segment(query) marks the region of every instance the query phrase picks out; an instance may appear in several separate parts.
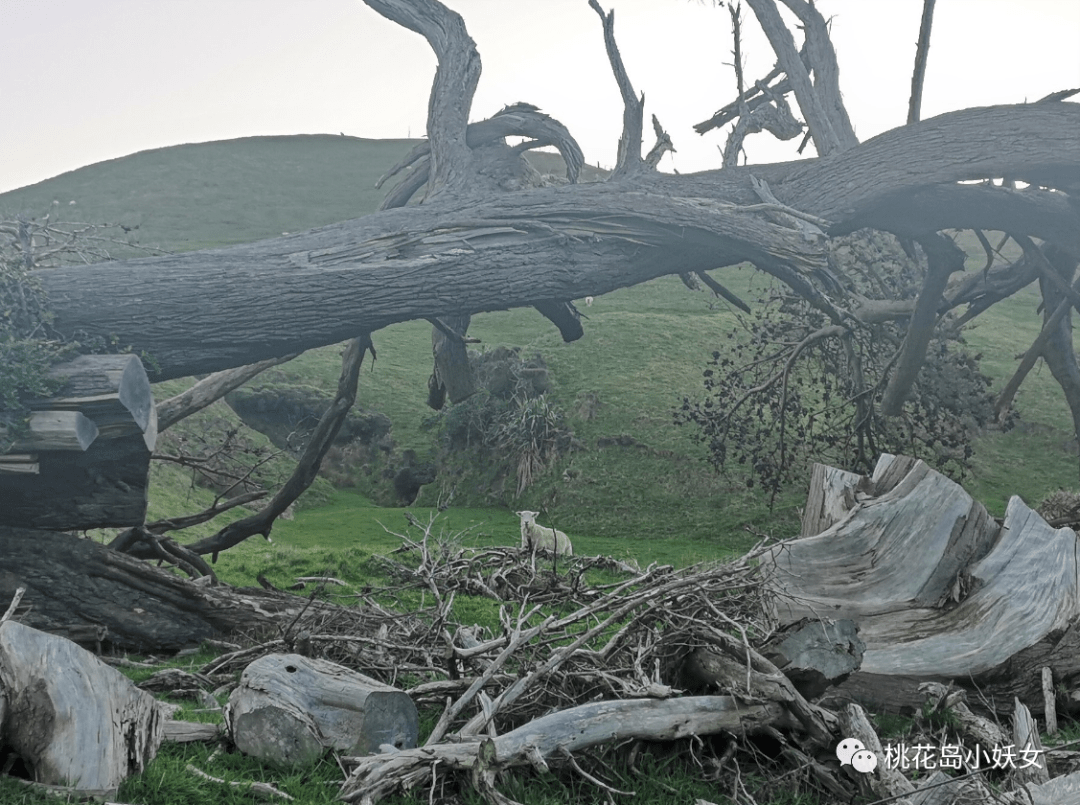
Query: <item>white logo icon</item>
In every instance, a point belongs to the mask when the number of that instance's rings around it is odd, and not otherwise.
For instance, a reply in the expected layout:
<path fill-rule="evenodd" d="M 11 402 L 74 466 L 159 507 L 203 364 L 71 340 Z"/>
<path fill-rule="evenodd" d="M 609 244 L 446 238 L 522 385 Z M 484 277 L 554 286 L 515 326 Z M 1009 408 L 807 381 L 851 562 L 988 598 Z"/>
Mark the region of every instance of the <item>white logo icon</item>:
<path fill-rule="evenodd" d="M 857 771 L 861 773 L 869 773 L 877 767 L 877 759 L 875 754 L 865 749 L 864 745 L 856 739 L 846 738 L 839 743 L 836 749 L 836 754 L 842 765 L 850 765 Z"/>

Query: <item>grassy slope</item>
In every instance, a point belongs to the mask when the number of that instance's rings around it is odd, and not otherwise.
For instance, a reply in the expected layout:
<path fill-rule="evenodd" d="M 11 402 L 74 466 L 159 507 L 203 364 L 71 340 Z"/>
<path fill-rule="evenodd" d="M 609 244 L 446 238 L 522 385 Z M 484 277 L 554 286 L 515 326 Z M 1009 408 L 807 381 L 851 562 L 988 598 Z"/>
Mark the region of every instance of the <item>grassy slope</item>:
<path fill-rule="evenodd" d="M 571 413 L 580 394 L 594 391 L 602 405 L 593 421 L 570 420 L 584 447 L 523 496 L 520 505 L 543 510 L 551 521 L 580 538 L 596 538 L 596 549 L 612 541 L 627 551 L 634 544 L 669 561 L 741 549 L 750 540 L 740 529 L 748 521 L 784 535 L 794 527 L 797 489 L 771 514 L 756 496 L 712 476 L 688 430 L 672 427 L 670 411 L 685 395 L 698 396 L 703 363 L 733 322 L 724 306 L 712 311 L 704 294 L 690 293 L 673 277 L 603 296 L 588 310 L 585 338 L 564 345 L 550 324 L 531 309 L 477 316 L 471 330 L 487 348 L 506 343 L 542 353 L 551 366 L 557 400 Z M 410 141 L 373 141 L 326 135 L 262 137 L 155 150 L 91 166 L 0 196 L 0 211 L 45 210 L 53 199 L 78 201 L 79 215 L 89 220 L 140 220 L 140 240 L 176 250 L 235 243 L 328 223 L 372 210 L 381 196 L 374 181 L 412 146 Z M 1069 451 L 1066 408 L 1056 387 L 1044 369 L 1031 378 L 1018 396 L 1025 426 L 1010 434 L 983 437 L 970 487 L 998 513 L 1012 491 L 1033 502 L 1054 487 L 1073 484 L 1077 474 Z M 429 326 L 415 321 L 375 333 L 380 360 L 362 375 L 359 404 L 391 415 L 397 445 L 427 452 L 432 438 L 420 425 L 431 413 L 424 405 L 430 362 Z M 1037 331 L 1036 297 L 1026 293 L 1000 306 L 971 332 L 972 347 L 987 352 L 987 368 L 1001 381 Z M 312 352 L 267 374 L 269 378 L 333 388 L 338 370 L 338 349 L 333 347 Z M 748 270 L 729 269 L 724 281 L 744 291 L 753 281 Z M 640 446 L 598 448 L 597 438 L 626 434 Z M 542 172 L 558 172 L 557 158 L 540 155 Z M 434 489 L 420 501 L 434 504 Z M 176 498 L 175 480 L 165 484 Z"/>
<path fill-rule="evenodd" d="M 549 323 L 531 309 L 477 316 L 472 331 L 488 348 L 504 343 L 543 353 L 551 368 L 557 399 L 572 413 L 580 394 L 594 392 L 602 403 L 595 420 L 570 420 L 585 448 L 566 459 L 520 501 L 523 507 L 546 509 L 549 520 L 572 534 L 578 552 L 601 552 L 683 564 L 740 549 L 751 540 L 740 528 L 746 522 L 782 535 L 794 529 L 797 489 L 772 514 L 758 497 L 711 474 L 689 432 L 671 426 L 670 412 L 683 396 L 700 394 L 703 364 L 733 321 L 726 309 L 711 310 L 705 296 L 688 292 L 676 279 L 665 279 L 601 297 L 587 310 L 586 337 L 564 345 Z M 154 151 L 77 171 L 0 197 L 0 211 L 45 210 L 53 199 L 78 201 L 79 216 L 89 220 L 141 221 L 141 240 L 178 250 L 238 242 L 323 224 L 369 211 L 377 201 L 373 180 L 411 145 L 405 142 L 376 143 L 348 138 L 317 137 L 259 138 Z M 218 570 L 227 581 L 249 585 L 258 571 L 283 584 L 304 573 L 326 572 L 353 580 L 371 577 L 370 555 L 390 551 L 399 541 L 382 526 L 396 531 L 405 524 L 399 511 L 377 508 L 357 493 L 342 490 L 275 527 L 273 545 L 256 538 L 223 556 Z M 1057 485 L 1075 485 L 1076 460 L 1069 450 L 1066 408 L 1045 368 L 1031 377 L 1019 396 L 1025 427 L 1007 435 L 991 434 L 979 440 L 975 474 L 967 485 L 999 514 L 1013 490 L 1032 502 Z M 432 437 L 420 426 L 430 412 L 424 405 L 430 362 L 430 331 L 426 323 L 406 323 L 375 334 L 380 360 L 361 376 L 360 404 L 390 414 L 399 446 L 430 450 Z M 250 794 L 197 782 L 183 770 L 186 762 L 206 764 L 208 748 L 170 746 L 149 772 L 129 782 L 123 793 L 130 799 L 149 803 L 250 801 Z M 987 352 L 986 366 L 1002 381 L 1038 330 L 1035 295 L 1026 293 L 998 307 L 970 335 L 971 346 Z M 470 530 L 464 540 L 480 544 L 516 542 L 518 520 L 504 508 L 453 508 L 442 516 L 441 531 Z M 329 801 L 335 789 L 317 781 L 334 777 L 337 769 L 315 770 L 310 783 L 289 779 L 227 754 L 207 770 L 232 779 L 274 779 L 306 802 Z M 210 493 L 190 487 L 186 474 L 166 467 L 156 469 L 152 517 L 189 511 L 206 506 Z M 270 373 L 275 378 L 332 388 L 338 372 L 338 349 L 332 347 L 312 352 Z M 671 801 L 723 798 L 678 773 L 664 779 L 683 790 Z M 565 801 L 565 788 L 536 786 L 528 801 Z M 640 446 L 599 448 L 598 438 L 629 434 Z M 0 800 L 41 801 L 0 780 Z M 750 272 L 732 269 L 723 278 L 732 288 L 747 289 Z M 645 801 L 661 801 L 667 795 L 658 788 Z M 159 390 L 159 397 L 176 391 L 176 384 Z M 640 778 L 625 783 L 644 792 Z"/>

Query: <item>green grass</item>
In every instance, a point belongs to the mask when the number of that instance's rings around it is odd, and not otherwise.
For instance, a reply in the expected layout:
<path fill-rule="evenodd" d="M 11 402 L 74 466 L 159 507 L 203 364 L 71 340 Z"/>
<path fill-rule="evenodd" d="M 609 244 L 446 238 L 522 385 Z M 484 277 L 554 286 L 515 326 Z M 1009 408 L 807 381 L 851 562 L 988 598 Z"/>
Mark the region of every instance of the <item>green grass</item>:
<path fill-rule="evenodd" d="M 692 431 L 672 425 L 672 412 L 684 398 L 703 395 L 701 372 L 736 320 L 726 306 L 687 290 L 676 278 L 664 278 L 599 297 L 586 309 L 585 337 L 565 345 L 550 323 L 531 308 L 478 315 L 469 330 L 487 350 L 499 345 L 520 346 L 523 355 L 542 354 L 551 372 L 554 399 L 565 411 L 580 446 L 562 459 L 518 500 L 489 501 L 483 507 L 453 506 L 437 521 L 437 534 L 461 533 L 465 545 L 517 544 L 519 531 L 513 508 L 541 510 L 541 521 L 568 532 L 578 554 L 602 554 L 681 565 L 738 554 L 755 541 L 747 526 L 781 537 L 796 533 L 803 489 L 791 489 L 771 509 L 759 493 L 713 473 Z M 413 143 L 324 136 L 254 138 L 150 151 L 82 169 L 0 196 L 0 213 L 45 212 L 58 199 L 62 216 L 137 224 L 140 241 L 173 250 L 220 246 L 293 232 L 369 213 L 381 198 L 373 183 Z M 251 586 L 260 572 L 282 587 L 301 575 L 332 575 L 349 583 L 329 592 L 351 597 L 359 586 L 382 579 L 375 557 L 396 547 L 405 524 L 400 509 L 378 507 L 359 490 L 328 491 L 323 485 L 292 520 L 275 523 L 271 544 L 256 537 L 223 554 L 216 569 L 227 582 Z M 980 435 L 967 488 L 999 515 L 1012 493 L 1033 504 L 1057 486 L 1077 487 L 1077 460 L 1063 396 L 1043 366 L 1033 372 L 1016 398 L 1022 425 L 1011 432 Z M 209 747 L 166 747 L 147 772 L 125 784 L 119 799 L 147 804 L 252 802 L 252 794 L 199 780 L 183 770 L 189 762 L 221 778 L 271 781 L 304 802 L 333 802 L 339 770 L 331 763 L 291 776 L 231 754 L 209 761 Z M 379 358 L 362 371 L 357 404 L 391 416 L 396 447 L 430 456 L 435 446 L 425 402 L 431 365 L 430 325 L 411 321 L 373 334 Z M 1029 289 L 977 319 L 967 338 L 1000 388 L 1039 329 L 1038 296 Z M 726 801 L 722 792 L 683 761 L 657 760 L 641 778 L 613 769 L 612 784 L 639 791 L 639 802 Z M 210 504 L 212 493 L 192 485 L 187 471 L 155 463 L 150 518 L 193 512 Z M 303 384 L 333 391 L 340 367 L 340 347 L 326 347 L 266 372 L 257 382 Z M 591 786 L 526 774 L 508 781 L 505 793 L 532 803 L 599 800 Z M 765 280 L 748 269 L 731 268 L 713 274 L 747 301 Z M 10 781 L 0 779 L 0 803 L 51 801 Z M 427 486 L 411 512 L 425 521 L 440 493 L 439 483 Z M 462 596 L 457 615 L 484 621 L 491 608 Z M 185 541 L 209 534 L 246 511 L 237 511 L 185 533 Z M 577 403 L 588 393 L 601 403 L 593 419 L 580 416 Z M 184 384 L 178 381 L 156 389 L 159 400 L 177 392 Z M 612 437 L 627 437 L 628 446 L 600 446 Z M 979 270 L 981 261 L 975 250 L 968 270 Z M 811 802 L 780 797 L 773 805 Z M 406 800 L 428 801 L 426 790 Z M 195 417 L 177 427 L 199 428 Z"/>

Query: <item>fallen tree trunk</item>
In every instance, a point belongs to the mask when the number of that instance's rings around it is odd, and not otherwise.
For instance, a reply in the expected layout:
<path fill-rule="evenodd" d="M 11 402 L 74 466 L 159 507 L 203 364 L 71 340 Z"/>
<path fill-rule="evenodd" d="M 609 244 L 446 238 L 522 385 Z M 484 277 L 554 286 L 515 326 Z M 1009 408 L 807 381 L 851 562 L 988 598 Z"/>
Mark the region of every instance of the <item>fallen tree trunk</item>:
<path fill-rule="evenodd" d="M 820 522 L 823 511 L 839 519 L 818 535 L 784 542 L 765 559 L 770 571 L 771 606 L 781 623 L 823 616 L 855 620 L 866 649 L 861 668 L 838 689 L 839 694 L 891 710 L 922 703 L 919 682 L 954 680 L 1010 714 L 1014 696 L 1042 713 L 1041 667 L 1048 666 L 1056 679 L 1075 679 L 1080 672 L 1080 601 L 1075 532 L 1052 528 L 1016 496 L 1010 501 L 1004 522 L 1000 525 L 959 486 L 917 460 L 883 456 L 872 477 L 853 481 L 847 473 L 837 473 L 831 483 L 819 483 L 815 489 L 828 500 L 809 500 L 806 513 Z"/>
<path fill-rule="evenodd" d="M 0 600 L 9 600 L 19 586 L 27 588 L 20 620 L 28 626 L 69 638 L 89 648 L 139 652 L 171 652 L 198 645 L 205 639 L 222 637 L 235 633 L 254 633 L 274 626 L 279 619 L 297 614 L 305 604 L 304 600 L 284 594 L 196 584 L 173 573 L 88 540 L 57 532 L 0 527 Z"/>
<path fill-rule="evenodd" d="M 151 354 L 156 364 L 155 380 L 217 371 L 344 340 L 400 321 L 475 313 L 596 295 L 665 275 L 704 271 L 749 260 L 815 302 L 824 304 L 805 276 L 828 265 L 824 248 L 796 229 L 771 222 L 765 213 L 740 209 L 761 204 L 753 182 L 764 181 L 780 203 L 840 227 L 858 216 L 877 215 L 876 226 L 912 228 L 911 222 L 890 211 L 918 192 L 942 184 L 952 202 L 922 209 L 917 234 L 1000 219 L 1006 229 L 1055 241 L 1070 250 L 1077 249 L 1076 218 L 1066 203 L 1047 203 L 1045 196 L 954 185 L 958 181 L 1007 176 L 1047 186 L 1066 187 L 1080 168 L 1080 146 L 1075 135 L 1080 109 L 1073 104 L 1034 104 L 958 111 L 899 129 L 822 159 L 675 176 L 641 172 L 623 180 L 492 195 L 433 197 L 421 205 L 393 209 L 305 233 L 220 250 L 40 271 L 60 332 L 108 336 Z M 971 224 L 968 202 L 980 204 L 979 222 Z M 1035 204 L 1052 215 L 1026 214 Z"/>

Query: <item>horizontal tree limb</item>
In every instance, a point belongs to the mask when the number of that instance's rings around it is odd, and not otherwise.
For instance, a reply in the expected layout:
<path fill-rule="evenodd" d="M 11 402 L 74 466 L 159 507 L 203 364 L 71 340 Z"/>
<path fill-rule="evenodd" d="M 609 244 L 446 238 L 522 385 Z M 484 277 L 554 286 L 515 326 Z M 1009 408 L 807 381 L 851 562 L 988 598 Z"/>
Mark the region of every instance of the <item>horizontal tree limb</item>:
<path fill-rule="evenodd" d="M 155 380 L 215 371 L 345 340 L 362 330 L 376 330 L 398 321 L 534 305 L 539 300 L 594 296 L 668 274 L 704 270 L 748 260 L 813 298 L 815 286 L 801 273 L 823 265 L 822 246 L 760 215 L 739 212 L 740 206 L 758 203 L 751 179 L 765 181 L 781 203 L 839 225 L 904 194 L 924 191 L 931 185 L 1007 174 L 1026 181 L 1066 184 L 1080 177 L 1080 108 L 1075 104 L 999 106 L 952 113 L 889 132 L 828 159 L 674 176 L 645 172 L 623 182 L 544 188 L 492 197 L 458 198 L 387 211 L 297 235 L 229 248 L 147 259 L 41 271 L 61 333 L 112 336 L 149 354 L 159 367 Z M 940 210 L 940 220 L 923 220 L 930 232 L 957 214 Z M 1042 225 L 1033 220 L 1009 231 L 1032 232 Z M 903 223 L 887 216 L 878 223 L 885 228 Z"/>
<path fill-rule="evenodd" d="M 557 712 L 534 720 L 497 738 L 435 744 L 399 752 L 352 759 L 354 768 L 342 788 L 340 797 L 347 802 L 375 802 L 406 781 L 411 785 L 427 778 L 436 763 L 454 768 L 471 769 L 476 765 L 483 747 L 489 741 L 494 750 L 494 763 L 499 768 L 530 764 L 530 756 L 553 757 L 562 751 L 577 752 L 602 743 L 632 740 L 668 740 L 727 731 L 740 733 L 784 720 L 785 709 L 776 703 L 742 703 L 730 696 L 703 696 L 661 700 L 623 700 L 592 703 Z"/>

